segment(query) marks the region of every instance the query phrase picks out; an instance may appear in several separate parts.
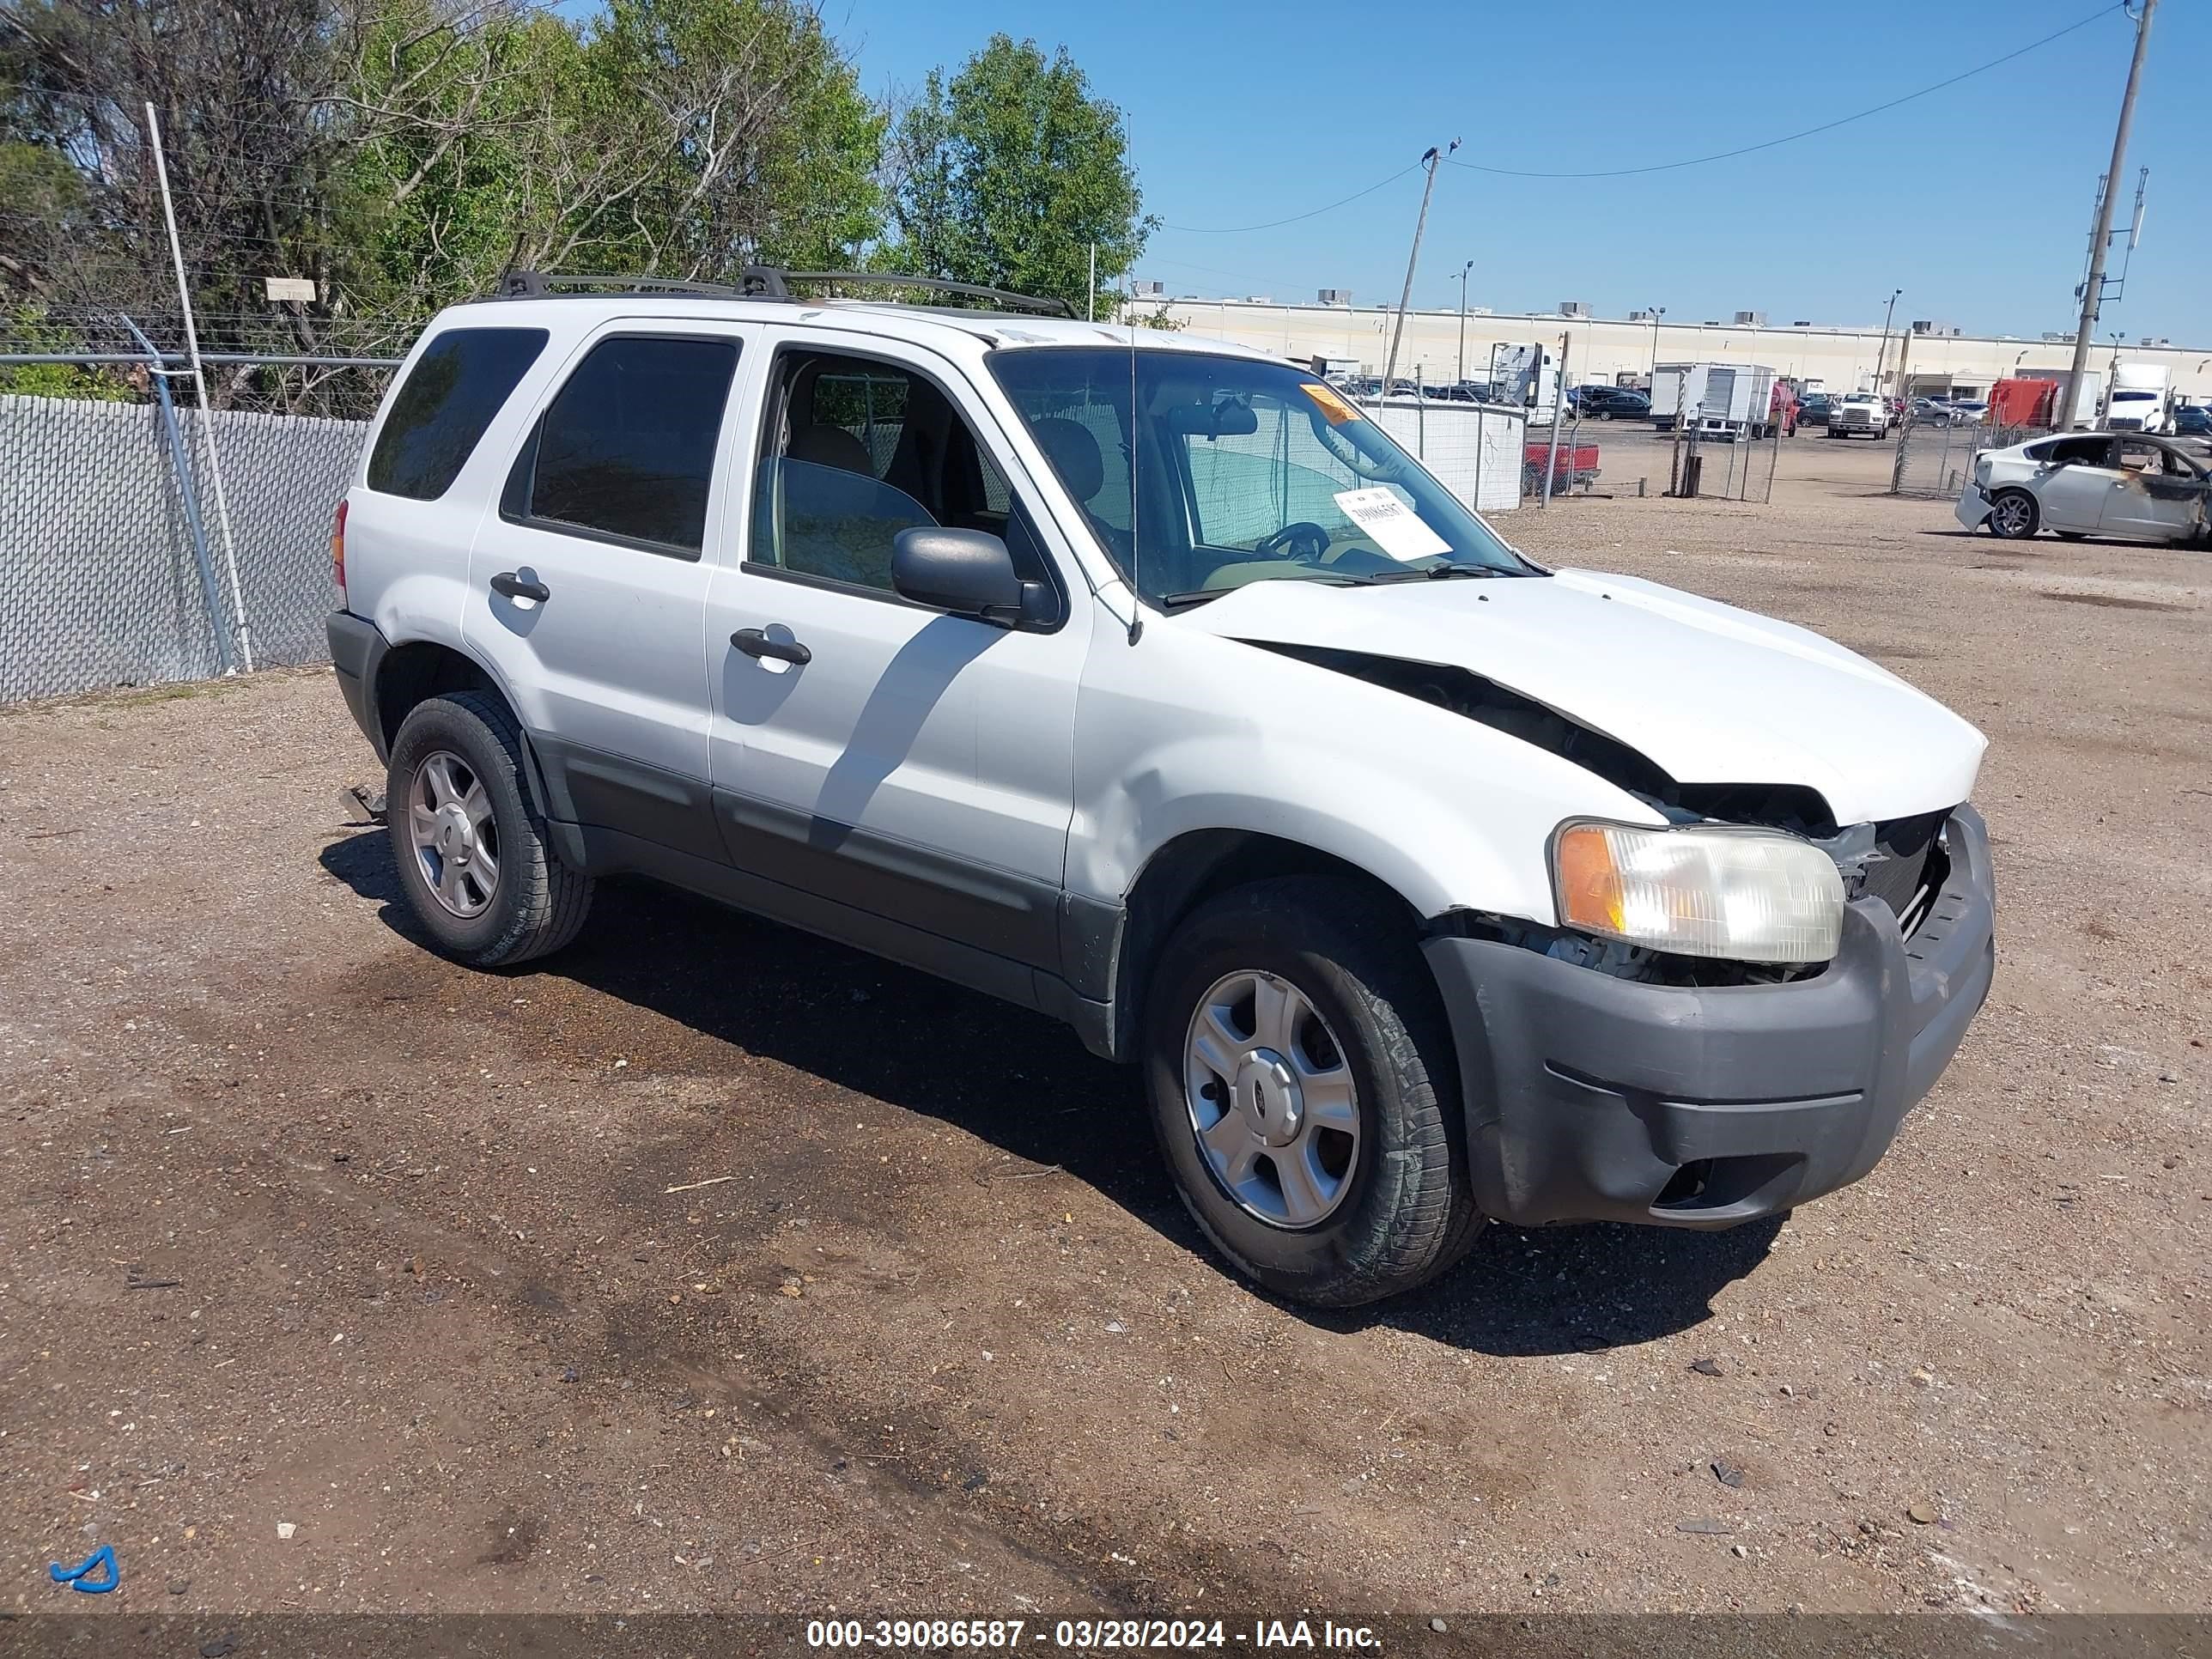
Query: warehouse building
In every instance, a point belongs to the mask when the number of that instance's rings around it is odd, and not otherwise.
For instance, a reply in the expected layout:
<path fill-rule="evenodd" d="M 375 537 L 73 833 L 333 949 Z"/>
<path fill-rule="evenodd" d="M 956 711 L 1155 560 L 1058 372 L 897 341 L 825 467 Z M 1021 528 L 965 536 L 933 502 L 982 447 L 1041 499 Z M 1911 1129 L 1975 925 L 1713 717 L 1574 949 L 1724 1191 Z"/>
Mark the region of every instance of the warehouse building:
<path fill-rule="evenodd" d="M 1967 335 L 1948 322 L 1900 318 L 1887 337 L 1881 325 L 1838 326 L 1806 320 L 1776 325 L 1762 313 L 1746 311 L 1708 321 L 1638 313 L 1622 319 L 1597 319 L 1578 302 L 1568 301 L 1553 313 L 1505 314 L 1473 308 L 1464 317 L 1464 355 L 1458 309 L 1409 311 L 1395 370 L 1400 378 L 1432 383 L 1489 380 L 1492 346 L 1541 344 L 1556 354 L 1562 332 L 1568 336 L 1567 384 L 1646 385 L 1653 363 L 1710 361 L 1764 365 L 1797 380 L 1820 380 L 1830 392 L 1878 389 L 1895 392 L 1901 343 L 1908 394 L 1983 397 L 1993 380 L 2020 371 L 2066 369 L 2071 360 L 2071 333 L 2029 338 Z M 1362 374 L 1382 374 L 1395 313 L 1386 307 L 1355 306 L 1344 290 L 1322 290 L 1328 301 L 1285 305 L 1269 299 L 1216 300 L 1169 296 L 1158 285 L 1139 283 L 1134 308 L 1187 329 L 1297 359 L 1358 362 Z M 2162 342 L 2122 346 L 2122 361 L 2165 365 L 2185 399 L 2212 403 L 2212 346 L 2188 349 Z M 2115 353 L 2107 336 L 2094 348 L 2088 367 L 2107 372 Z"/>

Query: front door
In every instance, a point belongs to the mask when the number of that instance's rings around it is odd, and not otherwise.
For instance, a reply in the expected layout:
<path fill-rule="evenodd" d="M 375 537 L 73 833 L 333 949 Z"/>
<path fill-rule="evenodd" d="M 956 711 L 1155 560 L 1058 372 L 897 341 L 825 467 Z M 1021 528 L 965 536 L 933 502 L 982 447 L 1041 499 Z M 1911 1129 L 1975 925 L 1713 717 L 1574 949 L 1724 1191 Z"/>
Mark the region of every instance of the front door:
<path fill-rule="evenodd" d="M 534 710 L 530 736 L 544 774 L 553 816 L 719 860 L 721 852 L 708 794 L 709 682 L 702 629 L 711 570 L 701 556 L 721 502 L 714 459 L 745 329 L 639 323 L 615 325 L 587 340 L 519 441 L 497 513 L 486 515 L 472 548 L 462 633 L 507 684 L 530 687 Z"/>
<path fill-rule="evenodd" d="M 2064 453 L 2078 458 L 2049 467 L 2035 490 L 2044 528 L 2087 533 L 2099 529 L 2109 495 L 2120 483 L 2120 473 L 2110 465 L 2109 440 L 2081 439 L 2069 441 Z"/>
<path fill-rule="evenodd" d="M 713 683 L 712 775 L 729 857 L 744 872 L 833 906 L 801 919 L 866 939 L 873 948 L 1019 996 L 1030 968 L 1058 968 L 1057 915 L 1073 794 L 1072 731 L 1087 630 L 1072 611 L 1073 562 L 1047 550 L 1038 520 L 994 453 L 992 417 L 955 368 L 923 349 L 809 330 L 771 332 L 747 524 L 732 526 L 709 596 L 707 641 Z M 933 524 L 984 530 L 1005 538 L 1026 575 L 1050 583 L 1060 596 L 1054 624 L 1012 630 L 905 601 L 892 590 L 891 544 L 900 529 Z M 878 933 L 856 917 L 895 924 Z"/>
<path fill-rule="evenodd" d="M 2203 520 L 2207 485 L 2203 476 L 2178 453 L 2147 438 L 2118 439 L 2118 482 L 2107 494 L 2101 527 L 2106 533 L 2147 540 L 2182 540 L 2195 533 Z"/>

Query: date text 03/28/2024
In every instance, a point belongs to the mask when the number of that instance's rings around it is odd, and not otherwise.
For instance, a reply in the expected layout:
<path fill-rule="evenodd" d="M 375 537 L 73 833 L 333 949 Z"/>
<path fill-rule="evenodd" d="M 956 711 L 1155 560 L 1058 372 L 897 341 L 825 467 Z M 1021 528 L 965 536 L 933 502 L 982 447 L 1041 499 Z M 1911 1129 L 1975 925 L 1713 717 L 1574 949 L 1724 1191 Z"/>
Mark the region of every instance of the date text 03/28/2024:
<path fill-rule="evenodd" d="M 993 1652 L 1018 1652 L 1029 1644 L 1048 1644 L 1054 1650 L 1093 1651 L 1212 1649 L 1375 1650 L 1381 1646 L 1379 1636 L 1369 1626 L 1304 1620 L 1254 1620 L 1248 1629 L 1237 1629 L 1220 1620 L 1060 1620 L 1050 1625 L 1023 1620 L 810 1620 L 805 1631 L 808 1646 L 823 1649 Z"/>

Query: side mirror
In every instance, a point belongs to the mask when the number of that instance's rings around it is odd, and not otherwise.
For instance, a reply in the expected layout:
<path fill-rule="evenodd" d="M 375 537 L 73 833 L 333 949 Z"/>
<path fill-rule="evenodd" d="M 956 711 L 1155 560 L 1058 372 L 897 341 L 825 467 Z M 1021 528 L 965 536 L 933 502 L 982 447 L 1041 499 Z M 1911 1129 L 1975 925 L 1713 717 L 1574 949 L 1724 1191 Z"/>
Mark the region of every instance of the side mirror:
<path fill-rule="evenodd" d="M 1051 590 L 1042 582 L 1022 580 L 1001 538 L 978 530 L 915 526 L 899 532 L 893 541 L 892 574 L 895 592 L 911 601 L 1007 628 L 1048 620 L 1052 608 Z"/>

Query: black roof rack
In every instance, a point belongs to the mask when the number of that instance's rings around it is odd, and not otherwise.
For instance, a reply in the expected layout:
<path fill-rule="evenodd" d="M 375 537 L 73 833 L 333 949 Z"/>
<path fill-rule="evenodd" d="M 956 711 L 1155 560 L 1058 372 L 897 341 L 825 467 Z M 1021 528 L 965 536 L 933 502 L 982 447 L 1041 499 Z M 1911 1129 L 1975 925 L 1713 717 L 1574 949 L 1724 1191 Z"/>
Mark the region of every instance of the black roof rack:
<path fill-rule="evenodd" d="M 611 288 L 620 292 L 688 295 L 703 297 L 737 298 L 750 297 L 747 291 L 733 286 L 691 280 L 642 276 L 580 273 L 549 273 L 526 270 L 510 270 L 501 276 L 498 290 L 501 298 L 547 298 L 563 291 L 589 288 Z"/>
<path fill-rule="evenodd" d="M 498 291 L 502 298 L 532 298 L 595 287 L 620 292 L 788 301 L 795 299 L 793 284 L 811 288 L 851 285 L 913 289 L 989 301 L 1004 310 L 1073 319 L 1073 310 L 1067 301 L 939 278 L 880 271 L 800 271 L 765 265 L 746 266 L 736 285 L 665 277 L 510 270 L 501 277 Z"/>

